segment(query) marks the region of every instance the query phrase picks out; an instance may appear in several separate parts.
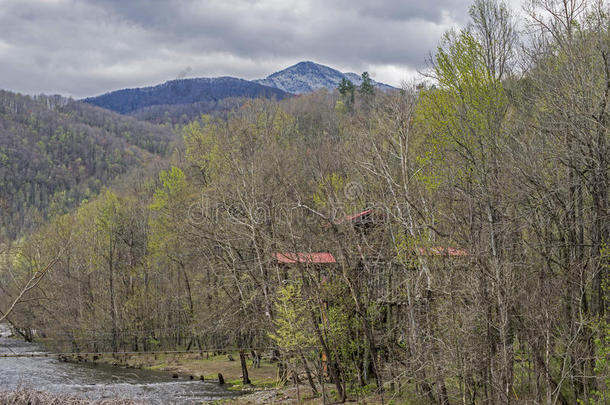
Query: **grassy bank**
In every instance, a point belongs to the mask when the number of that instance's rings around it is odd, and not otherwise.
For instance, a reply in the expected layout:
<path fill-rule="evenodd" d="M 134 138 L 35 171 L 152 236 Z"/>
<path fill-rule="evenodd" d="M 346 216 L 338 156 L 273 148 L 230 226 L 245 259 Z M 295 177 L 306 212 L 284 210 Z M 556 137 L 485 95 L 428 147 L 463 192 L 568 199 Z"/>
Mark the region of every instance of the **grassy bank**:
<path fill-rule="evenodd" d="M 271 403 L 280 404 L 319 404 L 323 403 L 321 392 L 313 393 L 304 376 L 300 376 L 302 382 L 296 386 L 290 381 L 284 383 L 278 379 L 278 371 L 277 364 L 265 359 L 261 359 L 259 367 L 254 367 L 252 360 L 247 360 L 248 373 L 251 384 L 243 386 L 241 366 L 238 353 L 216 354 L 181 353 L 171 354 L 160 353 L 161 354 L 121 355 L 114 356 L 110 355 L 97 356 L 95 360 L 91 357 L 80 357 L 81 361 L 90 361 L 124 367 L 162 371 L 180 378 L 218 382 L 218 373 L 222 374 L 228 389 L 243 391 L 244 395 L 220 401 L 224 405 L 265 404 Z M 352 402 L 371 404 L 382 404 L 381 397 L 370 393 L 362 393 L 358 395 L 351 392 L 348 396 Z M 334 386 L 329 383 L 324 385 L 324 392 L 328 404 L 338 400 Z M 386 396 L 384 403 L 388 403 L 391 398 Z M 76 356 L 67 361 L 78 361 Z M 321 391 L 319 384 L 317 389 Z"/>
<path fill-rule="evenodd" d="M 216 354 L 218 355 L 193 353 L 161 353 L 160 354 L 120 355 L 115 356 L 109 355 L 98 356 L 94 361 L 91 357 L 86 360 L 133 368 L 154 370 L 167 372 L 177 376 L 216 381 L 218 380 L 218 374 L 222 374 L 227 385 L 231 388 L 243 387 L 241 366 L 238 353 Z M 260 367 L 254 367 L 251 360 L 247 360 L 248 373 L 253 387 L 271 388 L 277 386 L 277 366 L 267 360 L 260 360 Z"/>

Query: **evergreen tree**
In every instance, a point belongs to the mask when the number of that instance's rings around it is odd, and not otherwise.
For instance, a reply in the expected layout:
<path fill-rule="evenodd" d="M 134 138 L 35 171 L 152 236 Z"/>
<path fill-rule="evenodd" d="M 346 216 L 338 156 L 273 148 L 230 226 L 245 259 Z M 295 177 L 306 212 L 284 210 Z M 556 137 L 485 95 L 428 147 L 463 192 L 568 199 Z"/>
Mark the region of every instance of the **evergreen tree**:
<path fill-rule="evenodd" d="M 343 99 L 345 104 L 350 111 L 352 110 L 355 100 L 355 85 L 349 80 L 344 77 L 339 84 L 338 89 Z"/>
<path fill-rule="evenodd" d="M 372 81 L 368 72 L 363 72 L 361 76 L 362 80 L 362 82 L 360 86 L 359 85 L 359 90 L 360 94 L 364 97 L 368 97 L 374 95 L 375 90 Z"/>

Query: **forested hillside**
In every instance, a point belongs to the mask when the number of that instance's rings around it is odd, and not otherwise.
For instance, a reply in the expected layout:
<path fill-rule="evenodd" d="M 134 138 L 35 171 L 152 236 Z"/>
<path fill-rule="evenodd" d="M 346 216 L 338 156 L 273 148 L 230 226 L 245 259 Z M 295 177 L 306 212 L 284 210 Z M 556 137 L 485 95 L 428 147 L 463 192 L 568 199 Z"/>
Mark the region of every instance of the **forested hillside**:
<path fill-rule="evenodd" d="M 189 105 L 195 103 L 201 104 L 205 103 L 211 107 L 227 98 L 264 98 L 280 100 L 291 95 L 283 90 L 241 79 L 230 77 L 221 77 L 217 78 L 199 78 L 174 80 L 155 86 L 149 87 L 118 90 L 98 96 L 84 99 L 84 102 L 124 114 L 136 114 L 140 111 L 156 107 L 180 105 Z"/>
<path fill-rule="evenodd" d="M 131 116 L 140 120 L 147 121 L 155 124 L 181 126 L 199 118 L 203 115 L 220 116 L 225 116 L 233 110 L 238 108 L 251 99 L 243 97 L 229 97 L 218 100 L 194 102 L 189 104 L 157 105 L 142 108 L 129 114 Z"/>
<path fill-rule="evenodd" d="M 56 96 L 39 96 L 34 98 L 0 90 L 0 212 L 0 238 L 14 239 L 52 216 L 65 213 L 80 204 L 82 200 L 96 196 L 102 187 L 118 176 L 156 156 L 165 154 L 174 135 L 171 129 L 142 122 L 82 103 Z"/>
<path fill-rule="evenodd" d="M 53 220 L 21 244 L 3 252 L 4 277 L 0 308 L 7 308 L 34 279 L 38 287 L 25 293 L 9 318 L 27 337 L 36 329 L 60 349 L 82 352 L 236 348 L 256 358 L 263 352 L 277 363 L 281 381 L 298 377 L 328 403 L 384 392 L 396 403 L 441 404 L 604 404 L 610 400 L 610 325 L 610 16 L 608 2 L 540 2 L 528 19 L 532 33 L 520 38 L 507 8 L 493 1 L 477 0 L 470 11 L 471 23 L 466 29 L 447 33 L 433 56 L 430 74 L 435 81 L 406 87 L 400 92 L 383 93 L 366 84 L 330 92 L 325 90 L 280 101 L 250 100 L 226 117 L 203 117 L 182 128 L 183 143 L 172 156 L 172 167 L 153 180 L 137 178 Z M 94 161 L 112 168 L 112 153 Z"/>

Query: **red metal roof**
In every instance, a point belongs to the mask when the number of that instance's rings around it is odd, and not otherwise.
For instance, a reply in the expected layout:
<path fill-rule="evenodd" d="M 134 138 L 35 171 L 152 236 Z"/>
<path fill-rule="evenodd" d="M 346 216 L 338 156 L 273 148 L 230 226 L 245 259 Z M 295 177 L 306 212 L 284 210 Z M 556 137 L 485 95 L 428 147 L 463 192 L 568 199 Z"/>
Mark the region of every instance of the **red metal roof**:
<path fill-rule="evenodd" d="M 347 216 L 343 219 L 346 220 L 350 221 L 367 215 L 373 212 L 372 208 L 359 213 L 348 216 Z"/>
<path fill-rule="evenodd" d="M 467 251 L 463 249 L 438 247 L 429 247 L 427 248 L 421 247 L 417 249 L 421 255 L 428 256 L 468 256 Z"/>
<path fill-rule="evenodd" d="M 336 263 L 334 256 L 330 253 L 305 253 L 300 252 L 296 253 L 274 253 L 275 259 L 280 263 L 289 263 L 291 264 L 300 262 L 301 263 Z"/>
<path fill-rule="evenodd" d="M 351 215 L 338 218 L 334 220 L 334 223 L 338 225 L 344 222 L 355 221 L 353 220 L 359 219 L 373 213 L 373 209 L 369 209 L 359 213 Z"/>

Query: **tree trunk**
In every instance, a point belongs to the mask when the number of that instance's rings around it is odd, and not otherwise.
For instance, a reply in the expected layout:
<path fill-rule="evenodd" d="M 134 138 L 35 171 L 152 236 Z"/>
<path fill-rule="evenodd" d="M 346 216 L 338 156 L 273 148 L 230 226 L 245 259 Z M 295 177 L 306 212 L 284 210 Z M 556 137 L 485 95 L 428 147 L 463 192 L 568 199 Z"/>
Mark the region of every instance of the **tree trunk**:
<path fill-rule="evenodd" d="M 242 372 L 242 380 L 244 385 L 248 385 L 252 383 L 251 382 L 249 378 L 248 373 L 246 361 L 246 356 L 244 351 L 240 350 L 239 354 L 240 356 L 240 360 Z"/>

